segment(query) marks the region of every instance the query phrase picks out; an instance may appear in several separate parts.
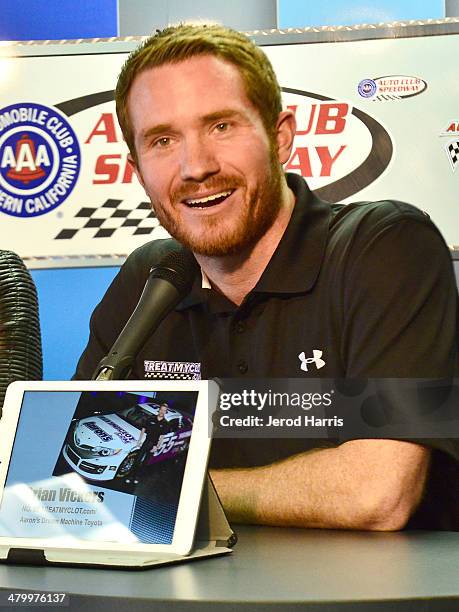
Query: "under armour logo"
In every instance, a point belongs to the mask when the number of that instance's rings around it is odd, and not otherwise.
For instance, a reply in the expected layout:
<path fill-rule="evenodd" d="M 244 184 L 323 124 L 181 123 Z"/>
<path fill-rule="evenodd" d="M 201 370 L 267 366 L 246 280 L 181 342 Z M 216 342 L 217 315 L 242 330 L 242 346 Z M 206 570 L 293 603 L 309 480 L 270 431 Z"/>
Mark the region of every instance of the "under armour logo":
<path fill-rule="evenodd" d="M 302 370 L 308 372 L 308 363 L 315 363 L 317 369 L 320 369 L 326 365 L 325 361 L 321 358 L 324 351 L 313 349 L 313 357 L 307 358 L 304 351 L 297 356 L 301 362 L 301 366 L 300 366 Z"/>

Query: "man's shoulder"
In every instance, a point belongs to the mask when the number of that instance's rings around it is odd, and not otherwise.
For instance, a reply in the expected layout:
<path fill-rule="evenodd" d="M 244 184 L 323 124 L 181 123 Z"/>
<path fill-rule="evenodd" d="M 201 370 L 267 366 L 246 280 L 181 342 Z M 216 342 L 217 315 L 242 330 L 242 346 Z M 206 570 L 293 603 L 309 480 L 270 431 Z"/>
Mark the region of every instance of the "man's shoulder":
<path fill-rule="evenodd" d="M 390 279 L 393 272 L 402 275 L 410 275 L 418 283 L 421 272 L 427 275 L 427 266 L 434 277 L 450 277 L 452 273 L 451 255 L 443 236 L 427 213 L 410 204 L 395 199 L 369 202 L 359 202 L 345 205 L 341 204 L 331 204 L 333 212 L 329 229 L 326 251 L 326 261 L 334 271 L 344 270 L 348 273 L 351 265 L 358 265 L 360 283 L 364 274 L 378 275 Z"/>
<path fill-rule="evenodd" d="M 405 202 L 393 199 L 376 201 L 364 201 L 346 204 L 331 204 L 333 215 L 333 223 L 345 223 L 351 226 L 357 225 L 368 222 L 372 226 L 389 224 L 398 222 L 404 219 L 410 219 L 424 223 L 431 223 L 429 215 L 425 212 L 413 205 Z"/>
<path fill-rule="evenodd" d="M 331 204 L 332 218 L 329 231 L 339 240 L 349 241 L 357 238 L 359 242 L 372 239 L 377 236 L 381 237 L 389 231 L 400 240 L 407 232 L 430 236 L 435 242 L 444 241 L 439 231 L 427 213 L 411 204 L 393 199 L 388 200 L 359 202 L 347 204 Z"/>

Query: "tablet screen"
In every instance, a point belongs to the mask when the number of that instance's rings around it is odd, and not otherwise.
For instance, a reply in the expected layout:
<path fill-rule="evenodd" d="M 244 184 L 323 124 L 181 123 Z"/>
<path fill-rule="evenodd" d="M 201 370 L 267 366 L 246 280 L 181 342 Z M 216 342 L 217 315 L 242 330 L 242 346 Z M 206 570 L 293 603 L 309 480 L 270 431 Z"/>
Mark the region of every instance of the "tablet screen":
<path fill-rule="evenodd" d="M 0 536 L 36 538 L 48 538 L 56 542 L 71 537 L 83 540 L 122 543 L 172 544 L 173 535 L 199 391 L 41 391 L 25 391 L 0 510 Z"/>

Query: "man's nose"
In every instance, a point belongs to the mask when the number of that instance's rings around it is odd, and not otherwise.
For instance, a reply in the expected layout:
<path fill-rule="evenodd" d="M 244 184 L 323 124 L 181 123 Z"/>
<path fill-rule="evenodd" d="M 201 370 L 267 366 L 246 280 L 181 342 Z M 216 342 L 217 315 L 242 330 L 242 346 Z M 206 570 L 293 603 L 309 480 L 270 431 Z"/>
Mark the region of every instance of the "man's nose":
<path fill-rule="evenodd" d="M 183 142 L 182 147 L 181 170 L 181 179 L 185 180 L 201 182 L 210 176 L 220 172 L 220 166 L 212 147 L 204 138 L 192 137 Z"/>

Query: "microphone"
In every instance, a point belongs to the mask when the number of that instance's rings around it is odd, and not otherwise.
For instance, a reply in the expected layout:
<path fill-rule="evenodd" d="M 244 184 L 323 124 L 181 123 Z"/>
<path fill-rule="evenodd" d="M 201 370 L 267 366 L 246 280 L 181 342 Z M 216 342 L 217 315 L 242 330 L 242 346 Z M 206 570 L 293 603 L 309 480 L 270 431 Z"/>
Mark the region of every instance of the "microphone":
<path fill-rule="evenodd" d="M 41 380 L 43 376 L 42 349 L 37 292 L 32 277 L 20 257 L 11 251 L 0 250 L 0 418 L 2 410 L 6 389 L 10 383 L 16 380 Z"/>
<path fill-rule="evenodd" d="M 163 257 L 159 263 L 150 270 L 150 274 L 136 307 L 108 354 L 100 361 L 93 376 L 93 380 L 114 380 L 125 379 L 129 375 L 134 359 L 149 337 L 157 328 L 166 315 L 190 292 L 194 280 L 200 268 L 191 252 L 182 247 L 178 250 L 171 251 Z"/>

